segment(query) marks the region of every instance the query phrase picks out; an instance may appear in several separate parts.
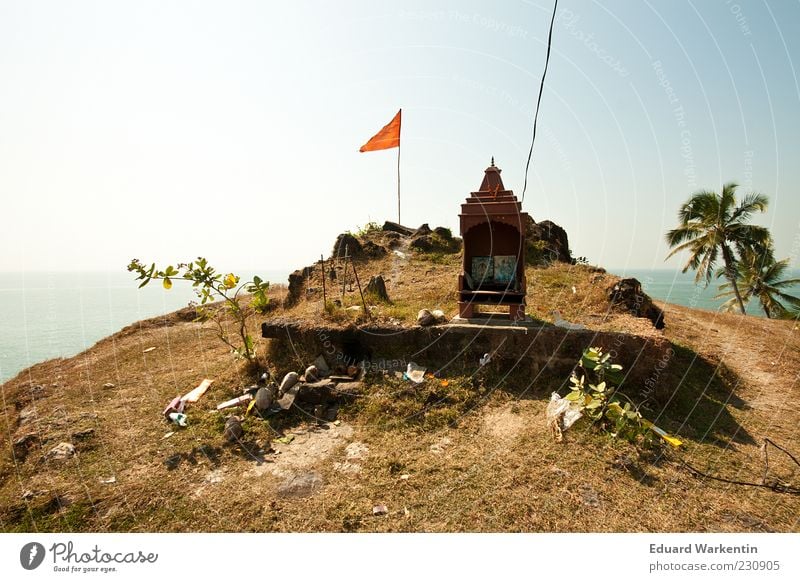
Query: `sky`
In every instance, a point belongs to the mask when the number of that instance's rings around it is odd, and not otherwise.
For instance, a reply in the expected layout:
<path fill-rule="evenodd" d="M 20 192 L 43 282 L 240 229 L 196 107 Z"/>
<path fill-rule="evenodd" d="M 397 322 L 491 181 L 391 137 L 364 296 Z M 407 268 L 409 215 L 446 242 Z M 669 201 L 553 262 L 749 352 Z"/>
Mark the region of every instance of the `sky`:
<path fill-rule="evenodd" d="M 402 108 L 401 194 L 403 224 L 445 225 L 457 232 L 460 203 L 478 186 L 493 155 L 507 187 L 520 197 L 552 6 L 548 1 L 270 2 L 139 1 L 111 2 L 4 0 L 0 14 L 0 271 L 123 270 L 132 257 L 169 265 L 203 255 L 221 270 L 292 270 L 328 254 L 338 233 L 373 221 L 396 220 L 396 150 L 361 153 L 357 149 Z M 573 254 L 610 268 L 679 268 L 678 257 L 665 262 L 664 232 L 675 226 L 677 208 L 695 191 L 737 181 L 742 194 L 754 190 L 768 195 L 771 208 L 755 221 L 771 228 L 779 257 L 800 264 L 800 84 L 800 1 L 560 0 L 554 29 L 552 54 L 541 105 L 538 133 L 523 207 L 537 221 L 549 219 L 567 229 Z"/>

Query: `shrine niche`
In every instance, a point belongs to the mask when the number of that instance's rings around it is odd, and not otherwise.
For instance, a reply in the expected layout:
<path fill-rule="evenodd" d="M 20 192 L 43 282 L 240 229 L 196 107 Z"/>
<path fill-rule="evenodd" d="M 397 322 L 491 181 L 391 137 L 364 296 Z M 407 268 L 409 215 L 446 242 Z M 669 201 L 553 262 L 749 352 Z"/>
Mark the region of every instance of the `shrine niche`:
<path fill-rule="evenodd" d="M 458 279 L 459 303 L 459 317 L 467 319 L 482 316 L 475 308 L 480 305 L 508 306 L 508 317 L 513 321 L 524 320 L 526 301 L 525 257 L 525 228 L 528 214 L 521 211 L 521 204 L 510 190 L 506 190 L 500 176 L 501 170 L 495 166 L 493 157 L 491 164 L 485 171 L 485 175 L 478 191 L 472 193 L 461 206 L 460 229 L 464 249 L 462 271 Z"/>

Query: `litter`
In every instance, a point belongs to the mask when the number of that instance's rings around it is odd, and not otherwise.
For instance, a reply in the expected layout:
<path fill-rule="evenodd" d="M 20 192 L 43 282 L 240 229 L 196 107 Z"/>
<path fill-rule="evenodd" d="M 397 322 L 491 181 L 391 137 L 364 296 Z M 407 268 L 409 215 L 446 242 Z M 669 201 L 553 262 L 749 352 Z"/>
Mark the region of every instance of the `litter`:
<path fill-rule="evenodd" d="M 173 431 L 171 431 L 167 433 L 162 437 L 162 440 L 169 438 L 175 434 L 175 432 Z"/>
<path fill-rule="evenodd" d="M 153 351 L 157 348 L 154 346 L 152 347 L 150 347 L 143 350 L 143 353 L 148 353 Z"/>
<path fill-rule="evenodd" d="M 277 438 L 272 440 L 272 442 L 284 444 L 289 444 L 295 439 L 295 435 L 293 434 L 287 434 L 285 435 Z"/>
<path fill-rule="evenodd" d="M 560 443 L 563 439 L 563 432 L 572 426 L 576 421 L 582 417 L 580 410 L 570 401 L 562 398 L 555 392 L 551 394 L 551 398 L 546 410 L 546 416 L 548 424 L 556 441 Z"/>
<path fill-rule="evenodd" d="M 283 410 L 287 410 L 291 407 L 300 388 L 300 384 L 295 384 L 287 391 L 283 395 L 277 402 L 278 406 Z"/>
<path fill-rule="evenodd" d="M 183 396 L 181 399 L 184 402 L 193 403 L 198 401 L 211 385 L 213 382 L 213 380 L 203 379 L 201 383 L 195 388 Z"/>
<path fill-rule="evenodd" d="M 559 310 L 554 310 L 550 312 L 554 319 L 554 325 L 561 328 L 571 330 L 585 330 L 586 328 L 584 325 L 570 322 L 562 319 Z"/>
<path fill-rule="evenodd" d="M 171 413 L 183 413 L 185 405 L 180 396 L 176 396 L 167 406 L 162 413 L 168 420 Z"/>
<path fill-rule="evenodd" d="M 676 448 L 681 446 L 683 443 L 678 439 L 669 435 L 667 432 L 653 424 L 653 423 L 644 419 L 643 418 L 642 423 L 665 441 L 671 445 Z"/>
<path fill-rule="evenodd" d="M 440 381 L 440 385 L 443 387 L 445 387 L 449 386 L 449 380 L 445 379 L 444 379 Z"/>
<path fill-rule="evenodd" d="M 117 477 L 113 476 L 105 479 L 100 479 L 100 483 L 105 484 L 111 484 L 116 483 L 116 478 Z"/>
<path fill-rule="evenodd" d="M 173 412 L 168 415 L 168 417 L 170 420 L 179 426 L 183 427 L 187 426 L 187 418 L 186 414 L 177 412 Z"/>
<path fill-rule="evenodd" d="M 420 366 L 413 362 L 408 362 L 407 369 L 403 377 L 417 384 L 421 383 L 425 380 L 424 376 L 426 371 L 426 368 Z"/>
<path fill-rule="evenodd" d="M 216 408 L 217 410 L 221 410 L 241 405 L 248 402 L 254 398 L 250 393 L 237 397 L 219 404 Z"/>
<path fill-rule="evenodd" d="M 394 250 L 393 253 L 395 255 L 402 259 L 404 259 L 406 258 L 406 254 L 398 250 Z"/>
<path fill-rule="evenodd" d="M 385 515 L 389 513 L 387 506 L 383 505 L 377 505 L 373 507 L 373 515 L 378 516 Z"/>
<path fill-rule="evenodd" d="M 487 365 L 491 360 L 491 356 L 489 353 L 485 353 L 484 356 L 479 359 L 479 363 L 481 367 L 483 367 Z"/>

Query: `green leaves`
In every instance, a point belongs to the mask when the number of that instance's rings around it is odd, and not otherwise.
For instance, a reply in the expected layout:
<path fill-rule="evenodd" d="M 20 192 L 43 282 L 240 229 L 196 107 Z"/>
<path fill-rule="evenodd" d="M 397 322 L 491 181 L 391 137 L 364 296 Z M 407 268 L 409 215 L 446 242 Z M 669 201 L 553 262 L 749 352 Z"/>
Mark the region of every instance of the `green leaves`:
<path fill-rule="evenodd" d="M 254 360 L 256 347 L 253 338 L 247 334 L 247 324 L 250 311 L 243 309 L 241 292 L 245 291 L 252 294 L 250 305 L 255 312 L 264 314 L 269 308 L 269 282 L 255 275 L 251 281 L 240 285 L 240 277 L 234 273 L 218 274 L 204 257 L 198 257 L 195 261 L 168 266 L 163 270 L 157 270 L 155 263 L 147 267 L 137 259 L 133 259 L 128 265 L 127 270 L 137 275 L 136 280 L 141 281 L 139 288 L 143 287 L 153 280 L 161 280 L 164 289 L 171 289 L 176 278 L 191 282 L 199 302 L 189 304 L 195 306 L 198 322 L 212 321 L 217 327 L 217 335 L 221 341 L 230 347 L 233 352 L 250 361 Z M 239 337 L 239 344 L 226 333 L 226 325 L 230 318 L 234 320 Z M 204 307 L 216 301 L 223 301 L 223 309 L 215 306 Z"/>
<path fill-rule="evenodd" d="M 570 377 L 570 391 L 565 398 L 570 401 L 578 404 L 582 413 L 597 423 L 600 428 L 615 437 L 624 438 L 633 442 L 642 437 L 647 438 L 649 432 L 641 415 L 630 402 L 622 402 L 615 394 L 622 379 L 622 365 L 612 363 L 610 354 L 606 353 L 598 346 L 585 349 L 578 363 L 578 368 Z"/>

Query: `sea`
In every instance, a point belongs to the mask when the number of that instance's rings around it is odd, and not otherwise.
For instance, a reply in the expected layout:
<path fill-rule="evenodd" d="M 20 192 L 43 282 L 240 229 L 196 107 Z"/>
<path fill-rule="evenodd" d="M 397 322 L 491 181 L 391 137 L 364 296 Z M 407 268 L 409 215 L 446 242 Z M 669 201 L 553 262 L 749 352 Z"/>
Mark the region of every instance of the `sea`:
<path fill-rule="evenodd" d="M 33 364 L 55 357 L 70 357 L 90 347 L 99 340 L 134 322 L 170 312 L 186 306 L 194 297 L 192 286 L 179 280 L 167 291 L 156 281 L 141 289 L 129 272 L 32 272 L 0 273 L 0 384 Z M 723 301 L 714 299 L 719 281 L 714 281 L 707 287 L 695 285 L 693 274 L 669 270 L 608 269 L 616 275 L 637 278 L 642 282 L 644 291 L 654 298 L 694 308 L 717 310 Z M 261 277 L 274 282 L 286 283 L 289 269 L 261 271 Z M 748 307 L 748 314 L 763 316 L 761 309 L 754 303 Z M 786 275 L 800 278 L 800 270 Z M 800 297 L 800 287 L 792 293 Z"/>

